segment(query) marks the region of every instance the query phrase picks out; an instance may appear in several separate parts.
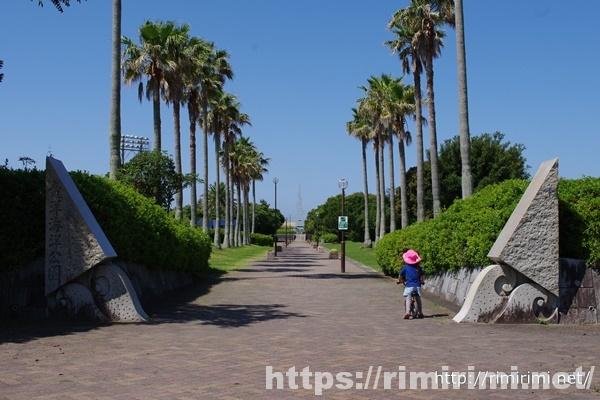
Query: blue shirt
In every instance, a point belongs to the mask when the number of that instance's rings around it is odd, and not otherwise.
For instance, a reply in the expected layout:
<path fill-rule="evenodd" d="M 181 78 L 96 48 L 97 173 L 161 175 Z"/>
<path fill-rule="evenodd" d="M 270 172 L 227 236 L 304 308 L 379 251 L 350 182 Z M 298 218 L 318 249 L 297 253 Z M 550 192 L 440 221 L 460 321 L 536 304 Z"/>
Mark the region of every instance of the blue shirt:
<path fill-rule="evenodd" d="M 421 287 L 421 280 L 422 272 L 421 268 L 415 265 L 405 264 L 400 271 L 399 276 L 403 278 L 407 287 Z"/>

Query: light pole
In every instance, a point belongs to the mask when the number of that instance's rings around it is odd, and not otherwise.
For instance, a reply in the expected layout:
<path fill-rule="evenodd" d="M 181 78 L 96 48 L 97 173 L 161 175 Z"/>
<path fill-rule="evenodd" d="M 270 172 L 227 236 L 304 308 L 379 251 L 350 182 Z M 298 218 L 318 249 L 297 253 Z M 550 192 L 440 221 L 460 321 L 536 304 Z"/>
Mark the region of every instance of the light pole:
<path fill-rule="evenodd" d="M 340 247 L 340 255 L 341 269 L 341 273 L 345 273 L 345 230 L 340 229 L 341 236 Z M 345 190 L 348 186 L 348 182 L 344 177 L 338 181 L 338 187 L 342 190 L 341 205 L 341 215 L 344 216 L 345 210 L 344 212 Z"/>
<path fill-rule="evenodd" d="M 275 190 L 274 195 L 275 193 L 274 199 L 275 209 L 277 212 L 277 185 L 279 181 L 279 180 L 276 176 L 273 180 Z M 278 240 L 277 231 L 274 236 L 274 255 L 277 256 L 277 244 Z"/>

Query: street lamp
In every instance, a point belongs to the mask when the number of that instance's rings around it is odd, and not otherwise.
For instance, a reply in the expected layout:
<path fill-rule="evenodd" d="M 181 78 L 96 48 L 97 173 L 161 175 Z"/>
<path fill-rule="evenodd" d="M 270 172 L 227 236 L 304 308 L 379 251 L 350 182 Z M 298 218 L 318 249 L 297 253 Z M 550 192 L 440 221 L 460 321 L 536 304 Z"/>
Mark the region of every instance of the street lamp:
<path fill-rule="evenodd" d="M 345 229 L 340 229 L 341 238 L 340 245 L 340 253 L 341 273 L 345 273 Z M 338 185 L 342 192 L 341 203 L 341 216 L 344 216 L 345 210 L 344 212 L 345 190 L 348 186 L 348 182 L 344 177 L 338 181 Z M 340 228 L 342 227 L 337 227 Z"/>
<path fill-rule="evenodd" d="M 275 193 L 274 205 L 276 212 L 277 210 L 277 185 L 279 182 L 279 180 L 276 176 L 273 180 L 275 190 L 274 194 Z M 277 248 L 278 238 L 277 231 L 274 236 L 274 256 L 277 256 Z"/>

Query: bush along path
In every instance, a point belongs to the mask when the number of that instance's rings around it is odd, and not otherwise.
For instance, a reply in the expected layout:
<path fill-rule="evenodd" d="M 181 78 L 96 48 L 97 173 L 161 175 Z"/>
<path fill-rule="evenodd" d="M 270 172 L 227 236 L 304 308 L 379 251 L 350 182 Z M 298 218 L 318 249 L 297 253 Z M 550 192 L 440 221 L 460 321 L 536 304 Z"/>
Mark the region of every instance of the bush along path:
<path fill-rule="evenodd" d="M 499 184 L 488 186 L 467 199 L 457 201 L 438 217 L 386 235 L 376 246 L 376 256 L 377 262 L 386 274 L 395 275 L 400 267 L 398 255 L 406 248 L 418 249 L 424 260 L 422 264 L 428 274 L 456 270 L 463 267 L 478 268 L 491 264 L 487 255 L 498 235 L 519 201 L 528 184 L 526 180 L 510 180 Z M 600 178 L 586 178 L 577 180 L 561 180 L 559 184 L 560 224 L 560 257 L 585 259 L 590 267 L 600 266 Z"/>

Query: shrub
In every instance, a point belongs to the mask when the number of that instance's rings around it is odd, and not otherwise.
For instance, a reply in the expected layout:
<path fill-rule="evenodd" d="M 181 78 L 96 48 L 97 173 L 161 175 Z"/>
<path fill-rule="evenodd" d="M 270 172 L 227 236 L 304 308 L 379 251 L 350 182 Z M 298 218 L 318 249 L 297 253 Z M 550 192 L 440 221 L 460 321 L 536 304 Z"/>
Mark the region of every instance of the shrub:
<path fill-rule="evenodd" d="M 0 273 L 7 270 L 11 270 L 34 259 L 44 254 L 45 220 L 45 176 L 43 171 L 36 170 L 28 171 L 0 168 L 0 263 Z"/>
<path fill-rule="evenodd" d="M 339 241 L 337 235 L 333 233 L 323 233 L 321 237 L 322 241 L 325 243 L 336 243 Z"/>
<path fill-rule="evenodd" d="M 135 156 L 120 169 L 117 176 L 118 180 L 124 182 L 133 187 L 140 193 L 147 197 L 154 199 L 154 201 L 165 209 L 169 210 L 175 194 L 182 185 L 183 181 L 183 177 L 175 171 L 175 166 L 173 161 L 166 153 L 162 153 L 155 151 L 149 152 L 140 152 Z"/>
<path fill-rule="evenodd" d="M 560 250 L 562 256 L 567 257 L 587 259 L 588 265 L 600 267 L 600 178 L 587 177 L 579 180 L 561 180 L 559 188 L 560 209 L 561 213 Z"/>
<path fill-rule="evenodd" d="M 260 246 L 273 246 L 273 240 L 272 236 L 258 233 L 252 233 L 251 236 L 251 244 L 254 244 Z"/>
<path fill-rule="evenodd" d="M 468 199 L 457 201 L 437 218 L 413 225 L 385 236 L 376 246 L 376 259 L 384 272 L 391 275 L 396 274 L 401 264 L 400 255 L 405 248 L 413 248 L 419 251 L 423 258 L 423 267 L 427 273 L 456 270 L 464 267 L 471 268 L 482 267 L 490 264 L 487 254 L 523 194 L 529 182 L 522 180 L 510 180 L 502 183 L 486 187 Z M 561 256 L 586 259 L 590 265 L 600 262 L 600 178 L 587 178 L 582 180 L 561 180 L 559 187 L 560 211 L 560 230 Z"/>
<path fill-rule="evenodd" d="M 178 222 L 159 206 L 124 183 L 109 180 L 104 178 L 79 172 L 71 174 L 80 191 L 115 249 L 120 259 L 146 265 L 152 268 L 194 272 L 207 268 L 211 249 L 211 241 L 201 230 L 192 228 L 186 224 Z M 40 171 L 24 171 L 0 169 L 0 185 L 3 189 L 3 194 L 0 198 L 0 216 L 3 222 L 0 226 L 0 271 L 12 270 L 27 263 L 44 254 L 44 237 L 45 201 L 44 173 Z"/>

